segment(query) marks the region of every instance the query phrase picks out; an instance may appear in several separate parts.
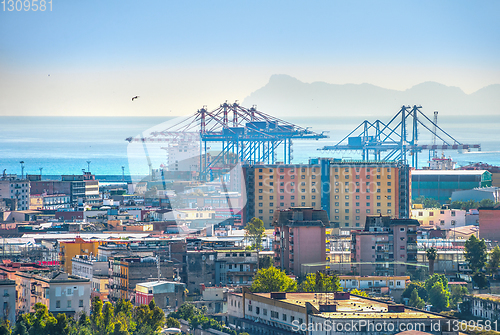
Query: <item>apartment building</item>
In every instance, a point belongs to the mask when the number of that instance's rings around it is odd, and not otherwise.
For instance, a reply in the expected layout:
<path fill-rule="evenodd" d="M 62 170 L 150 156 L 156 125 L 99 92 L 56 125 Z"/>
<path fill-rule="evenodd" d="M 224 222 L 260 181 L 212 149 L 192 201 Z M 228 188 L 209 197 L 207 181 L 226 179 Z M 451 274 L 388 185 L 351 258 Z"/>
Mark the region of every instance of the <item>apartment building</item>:
<path fill-rule="evenodd" d="M 407 271 L 414 270 L 414 266 L 407 263 L 417 263 L 417 229 L 419 225 L 418 221 L 413 219 L 393 219 L 381 216 L 377 217 L 367 217 L 364 230 L 352 231 L 351 259 L 353 263 L 353 271 L 359 275 L 368 275 L 391 276 L 405 275 Z"/>
<path fill-rule="evenodd" d="M 475 317 L 479 319 L 485 319 L 489 320 L 496 321 L 500 320 L 500 296 L 496 294 L 476 294 L 472 295 L 467 295 L 463 298 L 464 302 L 460 307 L 460 310 L 464 312 L 464 305 L 468 305 L 470 314 Z"/>
<path fill-rule="evenodd" d="M 145 282 L 137 284 L 135 289 L 136 291 L 136 297 L 135 302 L 136 306 L 143 304 L 149 304 L 154 299 L 156 305 L 165 310 L 174 311 L 183 304 L 186 298 L 186 284 L 177 282 L 161 281 L 152 281 L 150 282 Z"/>
<path fill-rule="evenodd" d="M 450 319 L 443 315 L 424 311 L 388 302 L 352 295 L 347 292 L 321 293 L 287 293 L 283 292 L 269 293 L 231 293 L 228 298 L 228 304 L 227 323 L 251 334 L 274 334 L 278 335 L 299 334 L 314 334 L 331 335 L 340 333 L 347 334 L 369 334 L 373 335 L 396 334 L 408 329 L 413 330 L 418 326 L 418 333 L 422 332 L 436 334 L 458 334 L 458 332 L 450 332 Z"/>
<path fill-rule="evenodd" d="M 326 211 L 322 210 L 315 210 L 310 207 L 294 207 L 286 210 L 277 210 L 274 214 L 273 226 L 275 226 L 274 255 L 275 267 L 285 270 L 287 274 L 302 275 L 303 270 L 309 270 L 301 265 L 309 263 L 317 263 L 326 262 L 326 230 L 329 226 L 329 221 Z M 320 269 L 315 268 L 312 272 Z"/>
<path fill-rule="evenodd" d="M 339 223 L 341 227 L 362 227 L 365 221 L 366 216 L 381 214 L 393 217 L 409 217 L 410 185 L 409 181 L 410 171 L 409 167 L 397 163 L 385 162 L 369 162 L 347 161 L 323 158 L 310 159 L 310 164 L 300 165 L 243 165 L 243 173 L 245 178 L 247 199 L 246 207 L 244 213 L 244 223 L 254 217 L 261 218 L 267 227 L 271 226 L 274 211 L 291 207 L 309 207 L 326 210 L 331 221 Z"/>
<path fill-rule="evenodd" d="M 9 320 L 11 324 L 14 325 L 16 321 L 16 302 L 17 298 L 16 287 L 16 283 L 14 280 L 6 279 L 0 279 L 0 291 L 1 295 L 0 302 L 2 307 L 0 310 L 0 320 Z"/>
<path fill-rule="evenodd" d="M 457 209 L 432 209 L 426 208 L 428 209 L 411 209 L 412 218 L 418 220 L 421 226 L 434 226 L 440 229 L 451 229 L 455 227 L 461 227 L 466 225 L 466 211 Z"/>
<path fill-rule="evenodd" d="M 109 283 L 109 299 L 115 301 L 122 299 L 127 299 L 134 303 L 135 301 L 136 285 L 150 279 L 158 279 L 159 273 L 164 280 L 169 280 L 173 278 L 173 262 L 161 258 L 159 266 L 155 257 L 119 256 L 113 256 L 108 259 Z"/>
<path fill-rule="evenodd" d="M 0 199 L 11 199 L 16 202 L 16 206 L 14 206 L 16 209 L 21 211 L 30 209 L 30 182 L 26 179 L 20 179 L 15 175 L 7 175 L 3 176 L 0 176 Z"/>

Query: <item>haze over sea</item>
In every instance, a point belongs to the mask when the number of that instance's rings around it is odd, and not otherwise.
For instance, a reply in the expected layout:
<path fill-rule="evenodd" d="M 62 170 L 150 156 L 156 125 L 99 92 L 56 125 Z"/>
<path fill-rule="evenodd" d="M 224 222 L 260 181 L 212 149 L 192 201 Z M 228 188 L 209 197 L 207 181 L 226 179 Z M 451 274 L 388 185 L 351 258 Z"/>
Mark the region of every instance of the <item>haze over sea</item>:
<path fill-rule="evenodd" d="M 149 129 L 171 119 L 167 117 L 0 117 L 0 173 L 5 169 L 8 174 L 21 174 L 20 160 L 25 162 L 25 174 L 39 174 L 42 167 L 44 176 L 67 174 L 80 174 L 83 169 L 87 169 L 87 161 L 91 161 L 90 166 L 91 172 L 97 175 L 122 175 L 122 166 L 125 166 L 125 175 L 147 175 L 149 166 L 143 155 L 131 156 L 126 152 L 129 144 L 125 139 L 143 133 L 146 137 Z M 453 116 L 440 115 L 439 126 L 460 142 L 470 144 L 482 144 L 482 152 L 459 153 L 455 151 L 446 151 L 445 155 L 450 156 L 460 165 L 466 165 L 472 162 L 482 162 L 500 166 L 500 115 L 490 116 Z M 324 146 L 335 144 L 355 128 L 365 118 L 353 116 L 350 117 L 296 118 L 287 118 L 288 121 L 317 132 L 328 131 L 329 139 L 317 141 L 293 141 L 293 163 L 306 163 L 311 157 L 331 157 L 351 159 L 361 159 L 358 152 L 326 152 L 316 150 Z M 152 168 L 159 168 L 160 164 L 166 163 L 166 155 L 162 149 L 152 154 Z M 432 139 L 421 126 L 420 144 L 432 144 Z M 427 151 L 419 155 L 420 166 L 426 165 Z"/>

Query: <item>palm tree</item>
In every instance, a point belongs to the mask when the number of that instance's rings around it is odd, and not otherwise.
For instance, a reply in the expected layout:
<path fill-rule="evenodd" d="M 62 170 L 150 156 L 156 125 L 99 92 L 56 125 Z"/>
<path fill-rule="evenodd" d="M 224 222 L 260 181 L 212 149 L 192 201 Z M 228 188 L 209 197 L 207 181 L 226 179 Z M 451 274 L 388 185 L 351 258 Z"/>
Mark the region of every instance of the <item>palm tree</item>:
<path fill-rule="evenodd" d="M 426 255 L 429 262 L 429 270 L 431 277 L 434 273 L 434 262 L 437 257 L 437 250 L 433 247 L 430 248 L 426 250 Z"/>

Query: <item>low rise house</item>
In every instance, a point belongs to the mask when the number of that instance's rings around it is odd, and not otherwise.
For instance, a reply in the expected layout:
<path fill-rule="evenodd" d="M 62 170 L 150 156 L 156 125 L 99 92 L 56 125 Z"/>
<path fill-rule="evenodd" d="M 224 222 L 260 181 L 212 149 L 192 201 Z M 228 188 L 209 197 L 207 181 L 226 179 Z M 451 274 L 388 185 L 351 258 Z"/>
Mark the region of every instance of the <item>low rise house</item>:
<path fill-rule="evenodd" d="M 137 306 L 143 304 L 149 304 L 154 299 L 156 305 L 165 310 L 169 311 L 173 311 L 184 303 L 186 296 L 186 285 L 183 283 L 167 281 L 152 281 L 150 282 L 145 282 L 137 284 L 135 289 L 136 293 L 135 303 Z"/>
<path fill-rule="evenodd" d="M 460 312 L 470 313 L 472 317 L 473 316 L 480 319 L 496 320 L 500 320 L 500 295 L 494 294 L 476 294 L 472 295 L 468 295 L 464 297 L 464 301 L 460 306 Z"/>

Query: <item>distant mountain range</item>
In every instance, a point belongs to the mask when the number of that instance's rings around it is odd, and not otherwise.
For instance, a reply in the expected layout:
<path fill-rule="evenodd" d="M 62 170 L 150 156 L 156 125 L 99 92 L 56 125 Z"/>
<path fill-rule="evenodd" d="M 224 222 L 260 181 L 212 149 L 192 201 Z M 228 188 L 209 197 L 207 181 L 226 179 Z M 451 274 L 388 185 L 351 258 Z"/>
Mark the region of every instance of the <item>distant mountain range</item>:
<path fill-rule="evenodd" d="M 392 116 L 398 111 L 402 105 L 421 105 L 424 113 L 430 117 L 435 110 L 446 115 L 500 115 L 500 84 L 496 84 L 485 87 L 471 94 L 465 94 L 460 88 L 448 86 L 434 82 L 424 82 L 404 91 L 400 91 L 382 88 L 369 84 L 348 84 L 340 85 L 321 82 L 305 83 L 288 75 L 272 75 L 270 79 L 265 86 L 250 94 L 243 102 L 243 106 L 249 107 L 255 104 L 260 111 L 279 117 L 330 116 L 369 115 Z"/>

